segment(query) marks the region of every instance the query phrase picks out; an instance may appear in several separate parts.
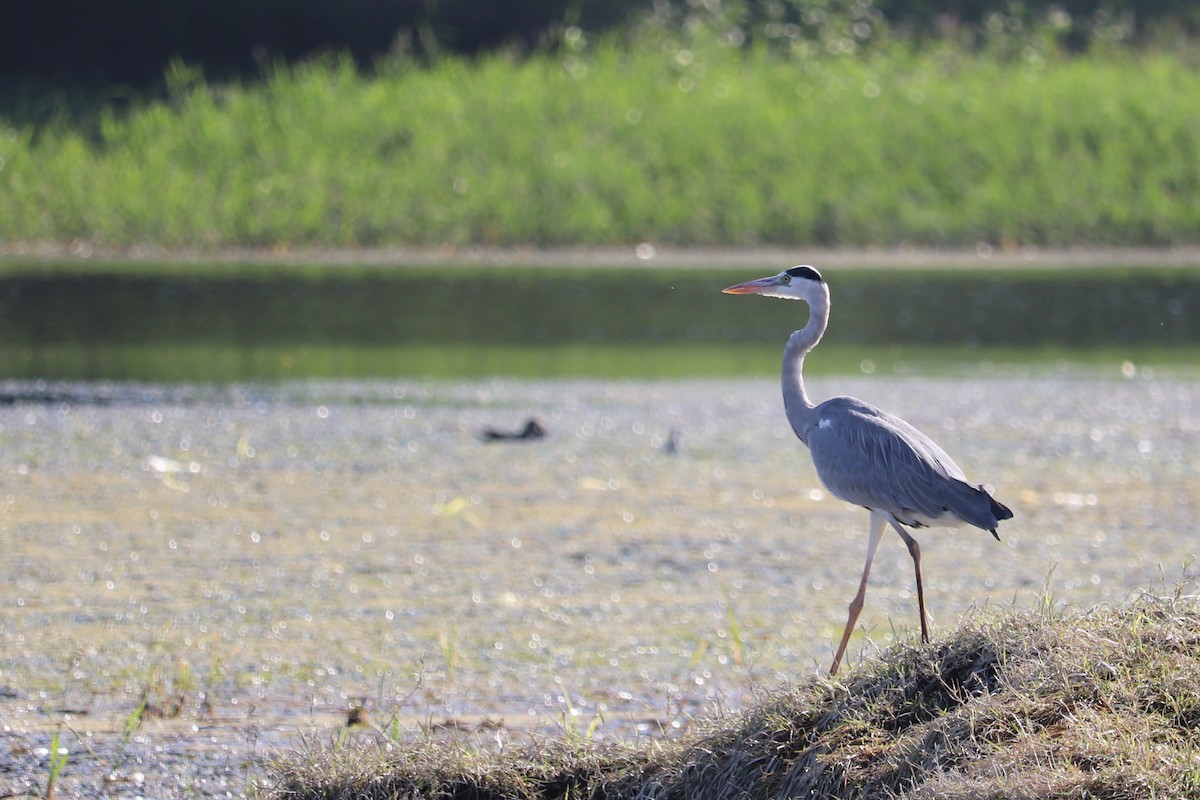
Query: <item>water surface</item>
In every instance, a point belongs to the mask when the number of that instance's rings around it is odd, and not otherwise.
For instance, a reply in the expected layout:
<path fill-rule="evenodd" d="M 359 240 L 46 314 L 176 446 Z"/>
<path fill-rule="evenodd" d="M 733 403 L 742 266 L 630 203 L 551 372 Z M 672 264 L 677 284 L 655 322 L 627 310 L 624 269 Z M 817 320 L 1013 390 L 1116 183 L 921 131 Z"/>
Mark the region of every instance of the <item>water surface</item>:
<path fill-rule="evenodd" d="M 489 741 L 523 742 L 522 730 L 558 737 L 564 730 L 607 740 L 672 734 L 716 709 L 750 705 L 761 692 L 826 671 L 865 557 L 868 514 L 828 496 L 785 420 L 773 378 L 616 382 L 607 380 L 313 381 L 217 385 L 5 383 L 11 402 L 0 406 L 4 485 L 0 510 L 0 726 L 15 746 L 0 749 L 0 792 L 23 793 L 22 778 L 46 775 L 35 755 L 65 723 L 75 730 L 63 794 L 114 797 L 216 797 L 249 785 L 245 765 L 300 744 L 303 733 L 325 742 L 345 736 L 346 711 L 361 701 L 374 724 L 416 736 L 424 725 L 475 725 Z M 943 637 L 978 607 L 1039 608 L 1043 592 L 1074 609 L 1124 601 L 1141 591 L 1197 591 L 1195 454 L 1200 446 L 1199 382 L 1138 374 L 1120 378 L 1042 376 L 1011 379 L 828 375 L 810 381 L 814 398 L 849 392 L 901 414 L 943 444 L 973 480 L 988 482 L 1016 516 L 1000 525 L 1001 542 L 976 529 L 919 531 L 933 636 Z M 848 664 L 898 640 L 916 643 L 917 622 L 911 561 L 897 536 L 882 543 Z M 485 426 L 515 429 L 532 415 L 550 432 L 537 441 L 489 443 L 478 438 Z M 129 739 L 125 722 L 144 699 L 156 710 Z M 369 727 L 354 746 L 378 747 L 381 734 Z"/>
<path fill-rule="evenodd" d="M 774 373 L 784 338 L 806 319 L 803 305 L 765 298 L 735 298 L 719 293 L 725 285 L 776 271 L 768 265 L 750 275 L 745 269 L 644 269 L 465 266 L 369 267 L 162 266 L 9 266 L 0 278 L 0 375 L 21 378 L 218 382 L 309 377 L 596 377 L 617 378 L 754 376 Z M 807 367 L 816 372 L 986 370 L 997 365 L 1091 365 L 1114 371 L 1126 364 L 1186 367 L 1200 361 L 1200 272 L 1187 268 L 916 270 L 826 269 L 835 305 L 826 339 Z"/>

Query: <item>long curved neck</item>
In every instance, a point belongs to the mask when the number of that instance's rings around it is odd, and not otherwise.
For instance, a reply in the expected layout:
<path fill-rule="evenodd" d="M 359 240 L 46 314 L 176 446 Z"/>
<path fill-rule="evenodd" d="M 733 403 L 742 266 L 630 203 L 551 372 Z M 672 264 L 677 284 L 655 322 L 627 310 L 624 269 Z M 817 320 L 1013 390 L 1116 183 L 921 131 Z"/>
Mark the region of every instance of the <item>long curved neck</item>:
<path fill-rule="evenodd" d="M 820 341 L 827 326 L 830 306 L 827 288 L 822 283 L 820 294 L 809 301 L 809 319 L 804 328 L 793 333 L 785 346 L 782 369 L 782 390 L 786 414 L 792 428 L 799 438 L 807 443 L 806 431 L 810 425 L 810 419 L 814 404 L 809 400 L 804 386 L 803 371 L 804 358 Z"/>

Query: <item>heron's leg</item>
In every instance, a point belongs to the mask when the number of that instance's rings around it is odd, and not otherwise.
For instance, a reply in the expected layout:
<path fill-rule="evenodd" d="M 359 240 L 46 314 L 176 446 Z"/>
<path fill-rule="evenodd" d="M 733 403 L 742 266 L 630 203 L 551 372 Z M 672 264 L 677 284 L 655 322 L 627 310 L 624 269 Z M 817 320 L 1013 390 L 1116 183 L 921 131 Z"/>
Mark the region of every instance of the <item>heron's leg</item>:
<path fill-rule="evenodd" d="M 901 536 L 907 546 L 914 563 L 921 628 L 922 641 L 928 644 L 929 638 L 926 617 L 926 612 L 923 594 L 922 576 L 920 562 L 920 548 L 918 542 L 899 524 L 895 520 L 891 520 L 891 524 Z"/>
<path fill-rule="evenodd" d="M 884 530 L 885 518 L 872 510 L 870 525 L 870 536 L 866 560 L 857 594 L 849 605 L 849 615 L 844 632 L 830 671 L 830 675 L 836 674 L 855 624 L 862 610 L 868 580 L 872 564 Z"/>

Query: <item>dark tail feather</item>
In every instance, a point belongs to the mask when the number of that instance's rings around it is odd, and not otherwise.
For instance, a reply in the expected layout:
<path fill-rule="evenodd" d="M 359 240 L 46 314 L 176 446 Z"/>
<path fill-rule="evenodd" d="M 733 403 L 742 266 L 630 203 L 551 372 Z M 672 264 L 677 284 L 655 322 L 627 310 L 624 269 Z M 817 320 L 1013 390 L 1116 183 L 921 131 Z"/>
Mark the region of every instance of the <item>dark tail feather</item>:
<path fill-rule="evenodd" d="M 1009 508 L 995 500 L 994 498 L 988 495 L 990 503 L 990 510 L 997 520 L 1005 520 L 1013 518 L 1013 513 Z"/>
<path fill-rule="evenodd" d="M 980 488 L 988 498 L 990 505 L 990 511 L 997 521 L 1007 520 L 1013 518 L 1013 512 L 1006 506 L 996 500 L 989 494 Z M 995 528 L 991 528 L 990 531 L 996 540 L 1000 542 L 1000 538 Z"/>

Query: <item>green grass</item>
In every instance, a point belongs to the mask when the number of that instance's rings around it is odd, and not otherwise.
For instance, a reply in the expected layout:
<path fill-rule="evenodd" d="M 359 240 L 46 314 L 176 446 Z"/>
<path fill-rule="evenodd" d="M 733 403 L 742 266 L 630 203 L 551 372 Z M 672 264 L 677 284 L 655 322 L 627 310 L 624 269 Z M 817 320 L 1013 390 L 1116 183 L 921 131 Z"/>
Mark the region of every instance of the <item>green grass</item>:
<path fill-rule="evenodd" d="M 946 638 L 927 646 L 898 645 L 839 680 L 812 679 L 775 693 L 682 739 L 605 746 L 575 737 L 497 750 L 451 744 L 433 738 L 363 747 L 343 740 L 338 747 L 312 750 L 277 763 L 273 798 L 471 798 L 475 800 L 555 800 L 571 798 L 865 797 L 956 798 L 999 797 L 1096 798 L 1191 797 L 1200 791 L 1200 610 L 1194 598 L 1146 598 L 1126 606 L 1073 615 L 1049 606 L 973 620 Z"/>
<path fill-rule="evenodd" d="M 52 800 L 58 780 L 66 766 L 70 754 L 61 746 L 62 742 L 61 732 L 56 730 L 50 740 L 45 788 L 43 796 L 48 800 Z"/>
<path fill-rule="evenodd" d="M 366 73 L 337 57 L 280 69 L 253 85 L 209 85 L 184 66 L 172 71 L 170 97 L 121 114 L 106 111 L 96 125 L 32 127 L 0 121 L 0 240 L 200 247 L 627 244 L 766 245 L 1180 244 L 1197 242 L 1200 220 L 1200 131 L 1189 98 L 1200 96 L 1200 73 L 1179 53 L 1108 51 L 1079 57 L 990 55 L 941 42 L 918 52 L 899 42 L 847 57 L 737 49 L 702 43 L 640 45 L 607 40 L 558 56 L 445 59 L 424 70 L 399 61 Z"/>

